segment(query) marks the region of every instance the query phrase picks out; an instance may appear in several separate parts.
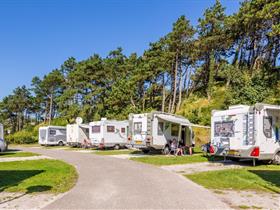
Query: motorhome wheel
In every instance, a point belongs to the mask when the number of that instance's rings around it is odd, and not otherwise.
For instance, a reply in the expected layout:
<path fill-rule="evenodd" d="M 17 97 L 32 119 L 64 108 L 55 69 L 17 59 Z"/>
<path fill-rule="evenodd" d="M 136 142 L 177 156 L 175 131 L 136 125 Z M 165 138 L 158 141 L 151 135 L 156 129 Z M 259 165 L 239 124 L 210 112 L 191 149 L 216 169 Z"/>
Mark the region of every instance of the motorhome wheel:
<path fill-rule="evenodd" d="M 150 152 L 150 150 L 148 149 L 143 149 L 142 152 L 146 154 Z"/>
<path fill-rule="evenodd" d="M 273 160 L 273 163 L 279 165 L 280 163 L 280 151 L 276 153 Z"/>
<path fill-rule="evenodd" d="M 115 145 L 114 148 L 115 150 L 119 150 L 120 149 L 120 145 L 116 144 L 118 145 Z"/>
<path fill-rule="evenodd" d="M 61 140 L 58 144 L 59 146 L 63 146 L 64 145 L 62 141 Z"/>

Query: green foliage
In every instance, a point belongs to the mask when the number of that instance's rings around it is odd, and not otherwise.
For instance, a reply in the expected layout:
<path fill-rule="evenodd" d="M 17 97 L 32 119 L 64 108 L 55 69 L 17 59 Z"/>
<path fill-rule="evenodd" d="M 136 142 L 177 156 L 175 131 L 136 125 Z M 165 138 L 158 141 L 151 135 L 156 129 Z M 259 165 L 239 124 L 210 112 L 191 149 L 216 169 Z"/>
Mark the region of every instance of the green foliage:
<path fill-rule="evenodd" d="M 225 105 L 225 94 L 228 90 L 226 88 L 222 87 L 213 87 L 213 91 L 211 100 L 210 101 L 205 97 L 200 97 L 195 94 L 191 95 L 188 99 L 184 101 L 182 106 L 180 110 L 177 113 L 184 116 L 192 122 L 192 123 L 197 124 L 206 125 L 210 125 L 211 117 L 211 110 L 216 109 L 218 109 L 217 110 L 226 108 Z"/>
<path fill-rule="evenodd" d="M 31 132 L 26 130 L 22 130 L 12 134 L 8 135 L 4 138 L 10 143 L 19 144 L 29 144 L 34 143 L 38 141 L 38 134 L 36 134 L 33 132 Z"/>

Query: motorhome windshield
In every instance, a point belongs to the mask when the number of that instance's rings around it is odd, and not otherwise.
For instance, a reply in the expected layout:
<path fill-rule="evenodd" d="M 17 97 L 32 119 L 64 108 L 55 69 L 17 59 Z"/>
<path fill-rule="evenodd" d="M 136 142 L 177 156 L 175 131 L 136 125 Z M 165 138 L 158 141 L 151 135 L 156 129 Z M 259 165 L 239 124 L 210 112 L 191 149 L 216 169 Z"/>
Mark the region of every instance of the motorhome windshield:
<path fill-rule="evenodd" d="M 96 125 L 94 126 L 92 126 L 92 133 L 100 133 L 100 126 Z"/>
<path fill-rule="evenodd" d="M 218 121 L 220 122 L 215 122 L 214 125 L 214 136 L 217 137 L 234 137 L 234 122 L 232 121 Z"/>

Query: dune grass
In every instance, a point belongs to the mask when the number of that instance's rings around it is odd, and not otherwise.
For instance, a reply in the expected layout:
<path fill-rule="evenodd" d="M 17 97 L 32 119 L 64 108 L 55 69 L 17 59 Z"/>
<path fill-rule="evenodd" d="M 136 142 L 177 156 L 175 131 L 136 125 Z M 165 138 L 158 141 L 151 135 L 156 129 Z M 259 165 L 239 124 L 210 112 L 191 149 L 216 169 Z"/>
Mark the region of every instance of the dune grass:
<path fill-rule="evenodd" d="M 240 169 L 231 169 L 219 171 L 212 171 L 186 175 L 185 176 L 195 182 L 207 188 L 212 189 L 219 189 L 248 190 L 263 191 L 267 191 L 276 193 L 280 193 L 280 166 L 274 165 L 261 165 L 254 167 L 248 167 Z"/>
<path fill-rule="evenodd" d="M 9 192 L 15 192 L 36 193 L 41 192 L 60 193 L 65 192 L 72 188 L 76 181 L 78 175 L 74 167 L 62 161 L 56 160 L 52 160 L 45 159 L 41 160 L 20 161 L 8 162 L 4 162 L 0 164 L 0 192 L 4 191 Z"/>

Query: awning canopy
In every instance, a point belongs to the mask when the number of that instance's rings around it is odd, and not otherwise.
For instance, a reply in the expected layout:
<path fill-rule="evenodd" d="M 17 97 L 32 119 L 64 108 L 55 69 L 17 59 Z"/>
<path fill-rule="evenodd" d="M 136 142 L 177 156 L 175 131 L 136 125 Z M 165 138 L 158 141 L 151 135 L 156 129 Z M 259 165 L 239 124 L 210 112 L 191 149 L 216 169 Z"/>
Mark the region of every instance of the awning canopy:
<path fill-rule="evenodd" d="M 164 120 L 165 121 L 171 122 L 173 123 L 182 125 L 187 126 L 191 126 L 191 122 L 190 124 L 189 120 L 185 119 L 186 118 L 177 117 L 173 115 L 159 114 L 155 115 L 160 119 Z"/>

